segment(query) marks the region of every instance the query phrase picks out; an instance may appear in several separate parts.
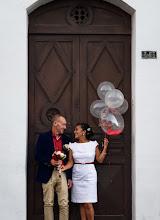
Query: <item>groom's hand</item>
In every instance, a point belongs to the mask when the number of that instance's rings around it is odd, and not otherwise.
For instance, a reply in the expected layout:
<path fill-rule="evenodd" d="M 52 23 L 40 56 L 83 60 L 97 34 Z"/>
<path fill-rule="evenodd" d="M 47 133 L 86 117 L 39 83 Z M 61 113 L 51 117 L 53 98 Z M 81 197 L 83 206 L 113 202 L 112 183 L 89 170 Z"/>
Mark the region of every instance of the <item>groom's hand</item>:
<path fill-rule="evenodd" d="M 53 159 L 52 158 L 50 162 L 52 164 L 50 165 L 56 166 L 56 162 L 58 162 Z"/>
<path fill-rule="evenodd" d="M 58 160 L 57 162 L 56 160 L 56 165 L 62 165 L 62 160 Z"/>
<path fill-rule="evenodd" d="M 52 164 L 50 165 L 57 166 L 62 164 L 62 160 L 59 160 L 57 161 L 53 159 L 52 158 L 50 163 Z"/>

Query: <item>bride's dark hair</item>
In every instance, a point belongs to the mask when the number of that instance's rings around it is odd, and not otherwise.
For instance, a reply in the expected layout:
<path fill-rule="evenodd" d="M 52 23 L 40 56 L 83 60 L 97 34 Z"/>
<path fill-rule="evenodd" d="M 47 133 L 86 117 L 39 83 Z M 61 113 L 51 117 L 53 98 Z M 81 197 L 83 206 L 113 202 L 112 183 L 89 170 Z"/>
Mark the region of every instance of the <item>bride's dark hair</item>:
<path fill-rule="evenodd" d="M 94 134 L 91 127 L 86 123 L 79 123 L 76 125 L 81 125 L 83 131 L 84 129 L 86 132 L 86 139 L 89 140 L 90 140 L 90 136 L 91 138 Z"/>

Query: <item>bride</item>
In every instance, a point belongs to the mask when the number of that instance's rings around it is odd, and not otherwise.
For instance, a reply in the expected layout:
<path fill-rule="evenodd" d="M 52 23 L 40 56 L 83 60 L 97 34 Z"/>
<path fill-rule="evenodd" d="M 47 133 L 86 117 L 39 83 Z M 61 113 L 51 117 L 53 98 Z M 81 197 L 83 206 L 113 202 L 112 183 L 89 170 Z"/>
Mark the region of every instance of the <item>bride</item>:
<path fill-rule="evenodd" d="M 84 123 L 79 123 L 76 127 L 74 133 L 75 137 L 78 141 L 73 143 L 69 143 L 69 158 L 68 163 L 64 166 L 62 166 L 62 171 L 69 169 L 73 166 L 72 175 L 72 183 L 73 183 L 71 195 L 71 202 L 80 204 L 80 210 L 81 220 L 94 220 L 94 211 L 92 203 L 97 203 L 97 173 L 94 165 L 94 161 L 95 157 L 99 163 L 102 163 L 105 157 L 108 144 L 108 139 L 104 137 L 104 147 L 102 152 L 100 154 L 97 141 L 91 141 L 90 138 L 93 134 L 92 128 L 88 124 Z"/>

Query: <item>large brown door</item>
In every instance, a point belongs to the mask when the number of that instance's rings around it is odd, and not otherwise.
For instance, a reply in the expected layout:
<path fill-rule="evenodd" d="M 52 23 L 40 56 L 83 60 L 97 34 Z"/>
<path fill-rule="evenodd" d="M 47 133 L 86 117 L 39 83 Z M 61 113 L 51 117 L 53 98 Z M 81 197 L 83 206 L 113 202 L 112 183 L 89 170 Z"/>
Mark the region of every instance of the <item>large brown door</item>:
<path fill-rule="evenodd" d="M 51 128 L 50 116 L 55 112 L 60 111 L 67 119 L 67 127 L 66 134 L 74 140 L 73 133 L 75 125 L 79 122 L 87 122 L 92 126 L 95 134 L 94 138 L 99 142 L 101 149 L 101 141 L 104 134 L 98 125 L 98 120 L 93 117 L 90 113 L 89 108 L 92 102 L 98 99 L 96 89 L 100 82 L 107 81 L 112 82 L 116 88 L 120 89 L 129 103 L 129 110 L 124 114 L 125 126 L 123 133 L 115 137 L 109 137 L 110 142 L 108 150 L 108 158 L 111 164 L 111 168 L 106 157 L 102 165 L 95 162 L 98 175 L 98 203 L 94 205 L 95 209 L 95 219 L 100 220 L 131 220 L 131 121 L 131 110 L 130 106 L 131 94 L 130 45 L 131 41 L 130 32 L 130 17 L 119 9 L 109 4 L 98 1 L 92 1 L 87 5 L 82 1 L 67 1 L 67 3 L 62 1 L 56 1 L 48 4 L 38 9 L 30 15 L 29 36 L 29 121 L 28 162 L 28 220 L 43 220 L 43 206 L 41 185 L 35 181 L 37 166 L 34 157 L 35 148 L 37 139 L 40 133 L 47 131 Z M 80 219 L 78 206 L 74 204 L 70 204 L 70 220 Z M 56 219 L 58 219 L 58 208 L 56 203 L 55 206 Z M 76 14 L 78 13 L 84 15 L 84 18 Z"/>

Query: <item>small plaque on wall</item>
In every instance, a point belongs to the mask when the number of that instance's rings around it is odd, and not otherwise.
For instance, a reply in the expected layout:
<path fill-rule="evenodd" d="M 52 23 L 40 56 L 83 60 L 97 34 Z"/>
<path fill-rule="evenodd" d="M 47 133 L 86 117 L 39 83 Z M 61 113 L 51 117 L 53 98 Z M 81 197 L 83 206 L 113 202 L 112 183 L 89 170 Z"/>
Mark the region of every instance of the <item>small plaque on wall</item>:
<path fill-rule="evenodd" d="M 142 59 L 157 59 L 157 51 L 142 51 L 141 55 Z"/>

